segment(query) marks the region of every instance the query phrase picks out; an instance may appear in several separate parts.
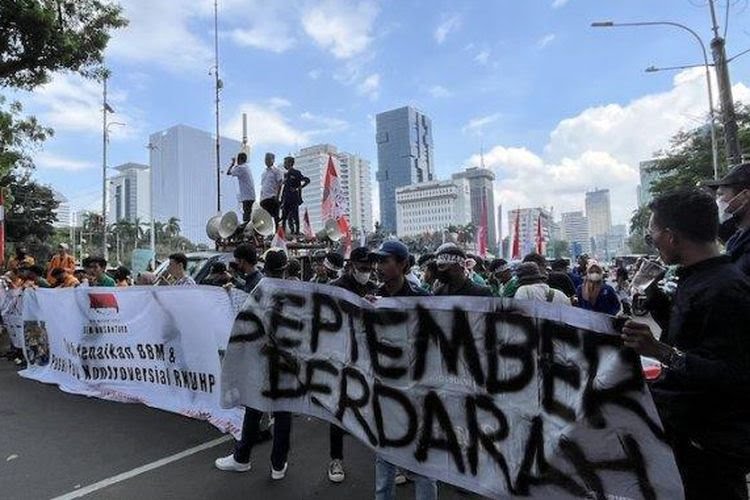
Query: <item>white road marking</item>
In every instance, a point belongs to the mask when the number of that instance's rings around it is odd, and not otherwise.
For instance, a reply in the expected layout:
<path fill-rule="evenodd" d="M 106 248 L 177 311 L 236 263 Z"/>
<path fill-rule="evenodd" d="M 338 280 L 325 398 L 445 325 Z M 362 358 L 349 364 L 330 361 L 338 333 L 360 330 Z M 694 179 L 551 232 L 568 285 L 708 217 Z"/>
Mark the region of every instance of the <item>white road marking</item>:
<path fill-rule="evenodd" d="M 226 442 L 232 439 L 231 435 L 227 435 L 180 452 L 111 477 L 92 484 L 63 495 L 54 498 L 51 500 L 69 500 L 82 497 L 91 493 L 105 488 L 117 483 L 130 479 L 139 475 L 161 467 Z"/>

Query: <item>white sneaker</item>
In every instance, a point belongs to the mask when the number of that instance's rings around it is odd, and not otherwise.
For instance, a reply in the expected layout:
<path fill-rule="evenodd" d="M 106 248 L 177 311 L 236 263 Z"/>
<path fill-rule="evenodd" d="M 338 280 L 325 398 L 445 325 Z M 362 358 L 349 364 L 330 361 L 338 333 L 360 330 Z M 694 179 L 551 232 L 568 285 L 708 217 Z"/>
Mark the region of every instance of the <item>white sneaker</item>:
<path fill-rule="evenodd" d="M 243 463 L 237 462 L 234 458 L 233 454 L 229 455 L 215 460 L 215 467 L 220 470 L 224 471 L 241 472 L 246 472 L 251 470 L 251 463 Z"/>
<path fill-rule="evenodd" d="M 342 460 L 338 459 L 335 459 L 330 462 L 328 470 L 328 477 L 331 482 L 336 483 L 342 483 L 345 479 L 345 474 L 343 466 Z"/>
<path fill-rule="evenodd" d="M 396 485 L 401 485 L 406 484 L 407 480 L 407 477 L 404 472 L 399 469 L 396 473 L 395 477 L 395 481 L 394 481 Z"/>
<path fill-rule="evenodd" d="M 288 464 L 286 461 L 282 470 L 278 471 L 274 469 L 273 464 L 271 467 L 271 478 L 274 480 L 279 480 L 284 479 L 285 476 L 288 468 Z"/>

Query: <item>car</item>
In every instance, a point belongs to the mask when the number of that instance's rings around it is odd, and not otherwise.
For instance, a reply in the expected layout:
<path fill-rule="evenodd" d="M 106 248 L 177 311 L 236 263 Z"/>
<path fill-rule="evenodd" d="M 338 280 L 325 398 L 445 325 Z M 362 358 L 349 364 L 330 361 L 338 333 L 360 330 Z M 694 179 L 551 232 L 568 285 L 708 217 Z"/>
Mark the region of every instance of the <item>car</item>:
<path fill-rule="evenodd" d="M 198 284 L 207 284 L 207 279 L 214 263 L 223 263 L 231 273 L 230 263 L 234 261 L 233 254 L 229 252 L 204 251 L 202 252 L 194 252 L 186 254 L 188 262 L 186 272 Z M 167 278 L 167 269 L 170 261 L 167 259 L 158 266 L 155 273 L 157 279 L 157 283 L 163 283 Z M 243 276 L 234 273 L 235 285 L 241 288 L 244 284 Z"/>

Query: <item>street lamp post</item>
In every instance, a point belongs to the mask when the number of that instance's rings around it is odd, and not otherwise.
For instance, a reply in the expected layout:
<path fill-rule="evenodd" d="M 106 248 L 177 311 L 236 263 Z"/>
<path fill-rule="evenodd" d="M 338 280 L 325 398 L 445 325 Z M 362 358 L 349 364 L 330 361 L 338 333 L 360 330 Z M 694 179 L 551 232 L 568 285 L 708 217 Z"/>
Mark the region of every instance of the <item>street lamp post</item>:
<path fill-rule="evenodd" d="M 668 21 L 647 22 L 615 23 L 611 21 L 593 22 L 591 26 L 597 28 L 622 27 L 655 26 L 669 26 L 678 28 L 689 32 L 697 41 L 700 45 L 704 61 L 704 65 L 707 84 L 711 127 L 710 127 L 712 147 L 712 158 L 714 179 L 718 179 L 718 150 L 716 130 L 715 112 L 713 102 L 713 91 L 710 73 L 710 67 L 706 47 L 702 39 L 694 30 L 682 24 Z"/>

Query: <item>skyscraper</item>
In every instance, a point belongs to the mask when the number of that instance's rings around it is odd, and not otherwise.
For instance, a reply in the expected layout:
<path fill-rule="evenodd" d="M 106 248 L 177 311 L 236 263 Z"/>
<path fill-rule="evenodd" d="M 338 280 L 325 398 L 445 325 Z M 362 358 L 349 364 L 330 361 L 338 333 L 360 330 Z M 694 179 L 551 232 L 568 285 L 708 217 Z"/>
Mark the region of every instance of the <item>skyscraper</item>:
<path fill-rule="evenodd" d="M 55 215 L 55 220 L 52 225 L 56 228 L 67 228 L 72 226 L 72 217 L 70 204 L 68 198 L 58 191 L 53 189 L 52 192 L 54 198 L 58 203 L 58 207 L 53 211 Z"/>
<path fill-rule="evenodd" d="M 494 186 L 495 174 L 490 170 L 485 168 L 471 167 L 460 173 L 453 174 L 453 179 L 467 179 L 469 183 L 471 206 L 471 220 L 477 228 L 480 225 L 483 207 L 486 207 L 487 212 L 488 234 L 488 246 L 491 252 L 494 252 L 497 246 L 497 236 L 494 203 Z"/>
<path fill-rule="evenodd" d="M 570 246 L 571 254 L 575 254 L 575 248 L 579 248 L 581 253 L 590 253 L 589 222 L 582 211 L 575 211 L 562 213 L 561 232 L 562 240 L 567 241 Z"/>
<path fill-rule="evenodd" d="M 126 163 L 113 168 L 118 171 L 117 175 L 109 179 L 108 212 L 108 220 L 109 224 L 124 220 L 132 223 L 137 217 L 144 221 L 150 221 L 149 166 L 136 163 Z"/>
<path fill-rule="evenodd" d="M 550 239 L 552 219 L 552 215 L 550 211 L 541 207 L 529 208 L 516 209 L 508 211 L 508 222 L 509 234 L 512 240 L 516 236 L 515 225 L 517 220 L 520 223 L 518 228 L 519 248 L 521 252 L 521 257 L 536 251 L 538 236 L 538 227 L 540 219 L 543 240 L 546 246 Z"/>
<path fill-rule="evenodd" d="M 340 187 L 348 202 L 347 214 L 351 226 L 360 229 L 364 229 L 368 232 L 372 231 L 372 201 L 370 171 L 370 163 L 357 155 L 341 151 L 336 146 L 329 144 L 320 144 L 301 149 L 295 157 L 295 167 L 311 180 L 310 184 L 303 190 L 302 195 L 304 203 L 301 207 L 300 221 L 307 208 L 313 232 L 323 229 L 325 223 L 322 219 L 322 200 L 325 176 L 329 155 L 333 156 L 335 165 L 339 177 Z"/>
<path fill-rule="evenodd" d="M 585 200 L 586 216 L 588 220 L 589 232 L 589 236 L 593 238 L 605 237 L 609 234 L 612 224 L 611 217 L 610 194 L 608 189 L 603 189 L 587 192 Z"/>
<path fill-rule="evenodd" d="M 470 190 L 468 180 L 461 178 L 444 181 L 431 181 L 403 186 L 396 191 L 398 236 L 410 236 L 443 231 L 450 225 L 465 225 L 471 221 Z"/>
<path fill-rule="evenodd" d="M 151 182 L 154 204 L 154 218 L 158 221 L 165 221 L 171 217 L 178 217 L 182 235 L 195 243 L 210 243 L 204 228 L 209 218 L 216 214 L 217 193 L 216 188 L 215 139 L 211 133 L 184 125 L 178 125 L 150 135 L 150 164 L 153 170 Z M 220 141 L 221 155 L 221 208 L 223 213 L 232 210 L 239 212 L 238 189 L 236 178 L 224 175 L 232 159 L 240 150 L 241 142 L 222 137 Z M 259 189 L 262 161 L 256 162 L 251 168 L 256 186 L 256 193 Z M 253 164 L 252 157 L 248 161 Z"/>
<path fill-rule="evenodd" d="M 396 188 L 413 184 L 434 180 L 434 160 L 431 119 L 411 106 L 407 106 L 380 113 L 376 117 L 376 140 L 378 147 L 378 167 L 377 178 L 380 188 L 381 227 L 387 232 L 396 232 Z"/>

